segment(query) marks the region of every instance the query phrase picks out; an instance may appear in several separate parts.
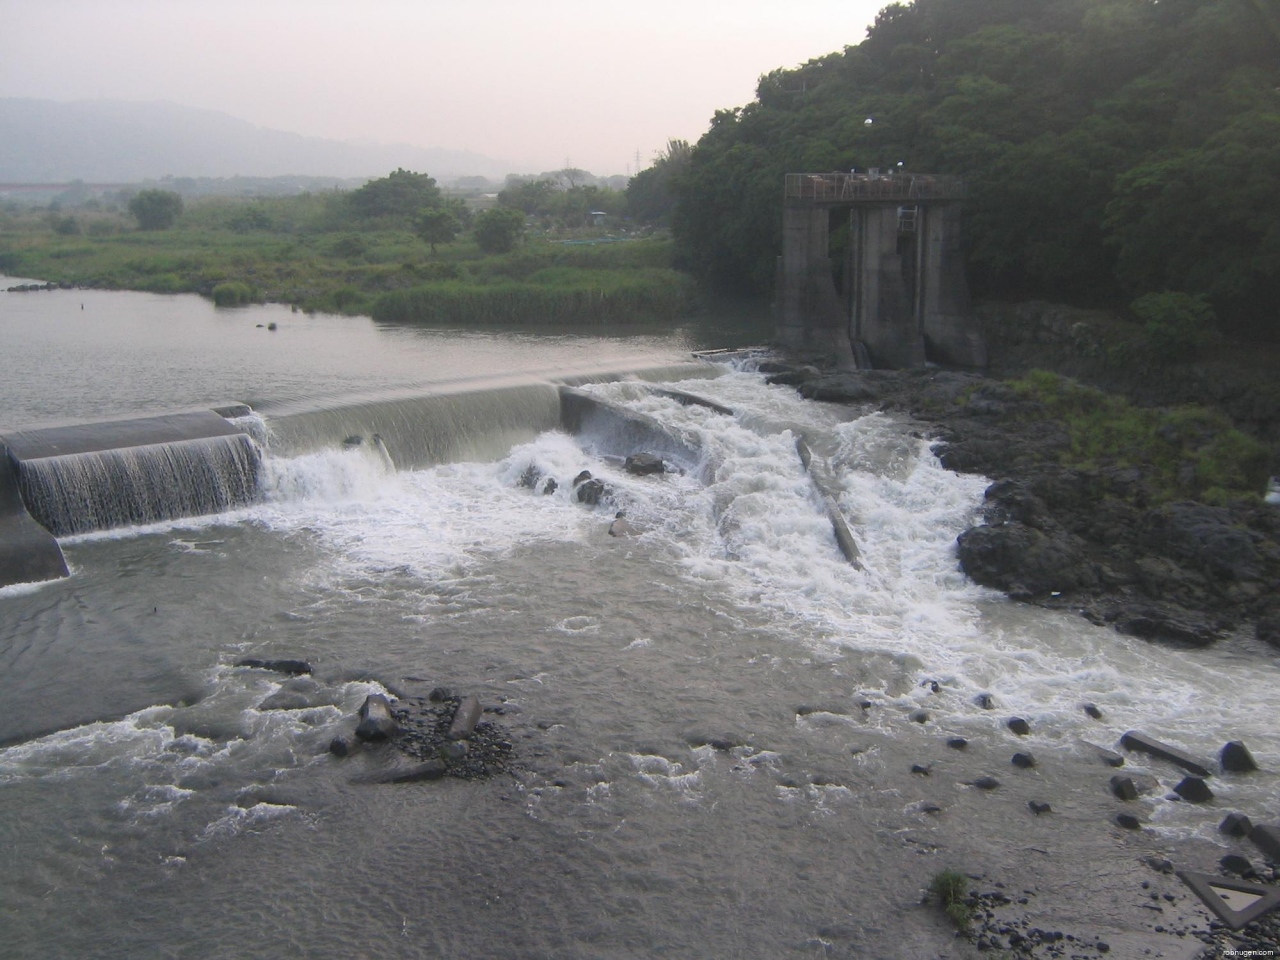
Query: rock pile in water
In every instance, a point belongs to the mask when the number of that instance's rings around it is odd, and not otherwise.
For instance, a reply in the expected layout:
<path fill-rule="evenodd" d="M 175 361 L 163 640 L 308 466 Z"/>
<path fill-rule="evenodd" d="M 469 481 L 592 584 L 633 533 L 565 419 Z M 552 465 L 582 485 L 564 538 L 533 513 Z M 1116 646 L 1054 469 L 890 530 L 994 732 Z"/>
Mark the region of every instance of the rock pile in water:
<path fill-rule="evenodd" d="M 447 688 L 438 688 L 426 696 L 404 696 L 391 700 L 381 695 L 370 695 L 360 709 L 355 739 L 367 744 L 385 744 L 417 763 L 411 764 L 397 763 L 374 778 L 377 782 L 403 783 L 452 777 L 469 780 L 485 779 L 516 770 L 514 746 L 500 725 L 483 719 L 484 708 L 476 696 L 457 696 Z M 339 735 L 330 745 L 330 753 L 344 758 L 355 747 L 350 739 Z"/>

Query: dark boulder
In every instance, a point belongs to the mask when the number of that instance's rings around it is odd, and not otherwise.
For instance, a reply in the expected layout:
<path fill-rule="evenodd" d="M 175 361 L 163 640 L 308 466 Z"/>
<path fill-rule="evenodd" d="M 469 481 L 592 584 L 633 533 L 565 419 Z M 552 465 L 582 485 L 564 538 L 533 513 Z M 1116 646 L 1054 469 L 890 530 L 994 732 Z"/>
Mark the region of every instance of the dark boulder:
<path fill-rule="evenodd" d="M 1137 787 L 1131 778 L 1120 775 L 1113 775 L 1110 780 L 1110 788 L 1113 795 L 1122 800 L 1129 801 L 1137 799 L 1139 794 Z"/>
<path fill-rule="evenodd" d="M 330 753 L 336 757 L 341 758 L 348 756 L 350 754 L 352 747 L 351 741 L 342 736 L 335 736 L 330 742 L 328 749 Z"/>
<path fill-rule="evenodd" d="M 1052 811 L 1051 805 L 1046 802 L 1031 800 L 1028 805 L 1032 812 L 1037 816 L 1053 812 Z"/>
<path fill-rule="evenodd" d="M 1096 575 L 1080 548 L 1078 538 L 1066 533 L 1048 533 L 1015 521 L 1001 524 L 973 527 L 957 537 L 959 562 L 965 574 L 981 585 L 1001 590 L 1015 597 L 1039 596 L 1097 585 Z"/>
<path fill-rule="evenodd" d="M 1127 813 L 1119 813 L 1113 819 L 1117 826 L 1130 830 L 1137 830 L 1142 826 L 1141 821 L 1137 816 Z"/>
<path fill-rule="evenodd" d="M 1253 826 L 1248 816 L 1234 812 L 1226 815 L 1219 825 L 1219 831 L 1229 836 L 1244 837 L 1249 835 Z"/>
<path fill-rule="evenodd" d="M 1213 799 L 1214 794 L 1202 778 L 1191 776 L 1183 778 L 1174 788 L 1174 793 L 1191 803 L 1204 803 Z"/>
<path fill-rule="evenodd" d="M 954 737 L 947 740 L 946 744 L 949 748 L 957 750 L 962 750 L 966 748 L 968 743 L 967 739 L 960 737 Z"/>
<path fill-rule="evenodd" d="M 1221 580 L 1257 580 L 1263 573 L 1263 561 L 1248 530 L 1235 525 L 1228 510 L 1190 501 L 1184 501 L 1164 505 L 1148 512 L 1140 526 L 1140 541 L 1148 549 L 1200 569 Z"/>
<path fill-rule="evenodd" d="M 312 674 L 312 666 L 305 661 L 290 659 L 269 659 L 245 658 L 236 663 L 236 667 L 247 667 L 294 675 Z"/>
<path fill-rule="evenodd" d="M 1224 745 L 1220 753 L 1220 762 L 1223 770 L 1227 772 L 1244 773 L 1256 771 L 1258 767 L 1250 752 L 1242 741 L 1231 741 Z"/>
<path fill-rule="evenodd" d="M 1209 619 L 1174 607 L 1149 603 L 1127 603 L 1112 607 L 1103 616 L 1118 632 L 1154 642 L 1183 647 L 1205 647 L 1217 639 L 1217 626 Z"/>
<path fill-rule="evenodd" d="M 1094 703 L 1087 703 L 1082 706 L 1082 708 L 1086 715 L 1095 720 L 1101 720 L 1103 715 L 1100 709 Z"/>
<path fill-rule="evenodd" d="M 1125 761 L 1123 756 L 1115 752 L 1105 748 L 1099 747 L 1094 747 L 1095 752 L 1099 759 L 1106 765 L 1110 767 L 1120 767 L 1124 765 Z"/>
<path fill-rule="evenodd" d="M 1219 862 L 1224 872 L 1246 877 L 1255 873 L 1252 863 L 1244 856 L 1237 854 L 1229 854 L 1222 857 Z"/>
<path fill-rule="evenodd" d="M 590 506 L 600 505 L 606 494 L 606 489 L 604 483 L 598 479 L 593 478 L 584 481 L 576 486 L 575 493 L 575 498 L 578 503 Z"/>
<path fill-rule="evenodd" d="M 926 710 L 921 709 L 917 709 L 910 712 L 908 719 L 912 722 L 923 724 L 929 722 L 930 716 Z"/>
<path fill-rule="evenodd" d="M 359 710 L 360 721 L 355 732 L 357 738 L 366 742 L 375 742 L 389 739 L 397 733 L 399 728 L 391 713 L 390 704 L 386 697 L 380 694 L 374 694 L 367 697 Z"/>
<path fill-rule="evenodd" d="M 1022 736 L 1026 736 L 1030 734 L 1030 725 L 1026 719 L 1019 717 L 1012 717 L 1007 720 L 1006 725 L 1008 729 L 1017 735 Z"/>
<path fill-rule="evenodd" d="M 1037 766 L 1037 762 L 1032 754 L 1028 752 L 1020 752 L 1014 754 L 1011 761 L 1013 765 L 1022 769 L 1030 769 Z"/>
<path fill-rule="evenodd" d="M 989 522 L 996 523 L 1017 522 L 1040 530 L 1053 529 L 1054 523 L 1047 504 L 1022 482 L 1006 479 L 990 484 L 985 493 L 986 512 Z"/>
<path fill-rule="evenodd" d="M 624 462 L 624 469 L 630 474 L 642 476 L 666 473 L 666 465 L 660 457 L 646 453 L 639 453 L 628 456 Z"/>
<path fill-rule="evenodd" d="M 999 782 L 995 777 L 989 776 L 983 776 L 972 781 L 970 785 L 982 790 L 993 790 L 1000 786 Z"/>
<path fill-rule="evenodd" d="M 990 710 L 995 708 L 996 704 L 994 696 L 989 693 L 978 693 L 974 699 L 974 703 L 984 710 Z"/>

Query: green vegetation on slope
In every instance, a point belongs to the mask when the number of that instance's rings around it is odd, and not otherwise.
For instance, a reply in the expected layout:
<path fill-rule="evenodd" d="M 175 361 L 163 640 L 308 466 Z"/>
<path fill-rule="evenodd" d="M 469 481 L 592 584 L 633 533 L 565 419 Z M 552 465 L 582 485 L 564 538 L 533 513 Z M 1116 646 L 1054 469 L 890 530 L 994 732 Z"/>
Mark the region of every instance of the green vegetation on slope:
<path fill-rule="evenodd" d="M 1036 371 L 1010 384 L 1019 395 L 1042 405 L 1044 413 L 1067 428 L 1070 446 L 1063 460 L 1076 467 L 1139 468 L 1157 501 L 1190 498 L 1220 504 L 1235 499 L 1257 498 L 1267 486 L 1271 454 L 1265 444 L 1233 427 L 1224 413 L 1194 405 L 1166 408 L 1137 407 L 1119 395 L 1109 394 L 1047 371 Z"/>
<path fill-rule="evenodd" d="M 700 274 L 725 284 L 768 291 L 779 251 L 783 174 L 877 168 L 962 175 L 971 187 L 964 218 L 968 273 L 977 294 L 1011 299 L 1033 297 L 1084 304 L 1121 303 L 1166 289 L 1205 299 L 1229 334 L 1280 337 L 1275 305 L 1280 299 L 1280 161 L 1280 32 L 1260 2 L 1237 0 L 917 0 L 885 6 L 864 41 L 790 70 L 776 70 L 760 78 L 755 101 L 740 109 L 719 111 L 673 184 L 679 200 L 672 224 L 684 256 Z"/>

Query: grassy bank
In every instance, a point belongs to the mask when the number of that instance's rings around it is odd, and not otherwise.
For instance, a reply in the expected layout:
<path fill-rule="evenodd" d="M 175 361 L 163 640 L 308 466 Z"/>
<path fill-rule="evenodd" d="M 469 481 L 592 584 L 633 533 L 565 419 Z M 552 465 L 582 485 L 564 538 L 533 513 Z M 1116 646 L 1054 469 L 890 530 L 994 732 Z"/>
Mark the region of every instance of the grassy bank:
<path fill-rule="evenodd" d="M 1149 495 L 1157 502 L 1188 498 L 1219 505 L 1238 499 L 1260 499 L 1270 474 L 1271 454 L 1266 444 L 1235 428 L 1223 412 L 1198 405 L 1157 408 L 1136 406 L 1122 396 L 1103 392 L 1054 373 L 1037 370 L 1010 384 L 1019 396 L 1035 402 L 1045 415 L 1066 427 L 1070 446 L 1063 458 L 1068 465 L 1088 469 L 1115 468 L 1140 472 Z"/>
<path fill-rule="evenodd" d="M 251 302 L 288 302 L 303 310 L 372 315 L 388 321 L 432 323 L 561 323 L 565 324 L 673 321 L 693 309 L 693 288 L 686 275 L 672 269 L 670 242 L 659 238 L 609 242 L 587 235 L 572 244 L 534 238 L 507 254 L 485 254 L 470 238 L 440 247 L 435 254 L 402 223 L 344 219 L 332 200 L 321 196 L 275 201 L 212 201 L 191 206 L 171 229 L 143 231 L 118 212 L 88 211 L 70 217 L 52 214 L 0 214 L 0 272 L 87 287 L 171 293 L 195 292 L 228 307 Z"/>

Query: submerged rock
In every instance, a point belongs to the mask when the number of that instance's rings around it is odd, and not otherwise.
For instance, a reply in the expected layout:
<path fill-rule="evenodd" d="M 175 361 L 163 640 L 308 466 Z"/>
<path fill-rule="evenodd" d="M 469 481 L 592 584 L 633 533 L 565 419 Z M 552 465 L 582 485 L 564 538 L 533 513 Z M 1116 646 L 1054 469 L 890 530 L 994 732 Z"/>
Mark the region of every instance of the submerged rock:
<path fill-rule="evenodd" d="M 1122 800 L 1129 801 L 1137 799 L 1139 794 L 1137 787 L 1132 778 L 1119 775 L 1113 775 L 1110 780 L 1110 789 L 1113 795 Z"/>
<path fill-rule="evenodd" d="M 626 457 L 623 468 L 630 474 L 642 476 L 666 473 L 666 465 L 660 457 L 647 453 L 638 453 Z"/>
<path fill-rule="evenodd" d="M 575 490 L 575 498 L 578 503 L 590 506 L 599 505 L 606 496 L 606 488 L 604 483 L 598 479 L 592 478 L 577 484 Z"/>
<path fill-rule="evenodd" d="M 236 667 L 247 667 L 294 675 L 312 674 L 313 670 L 311 664 L 303 660 L 289 659 L 272 659 L 244 658 L 236 663 Z"/>
<path fill-rule="evenodd" d="M 1253 828 L 1249 817 L 1239 813 L 1228 813 L 1218 826 L 1219 832 L 1230 836 L 1241 837 L 1247 837 Z"/>
<path fill-rule="evenodd" d="M 1187 776 L 1174 787 L 1174 792 L 1185 800 L 1194 803 L 1203 803 L 1213 799 L 1214 794 L 1202 778 L 1191 776 Z"/>
<path fill-rule="evenodd" d="M 1231 741 L 1224 745 L 1220 753 L 1220 763 L 1223 770 L 1227 772 L 1244 773 L 1256 771 L 1258 767 L 1250 752 L 1242 741 Z"/>
<path fill-rule="evenodd" d="M 399 728 L 391 713 L 391 706 L 386 697 L 380 694 L 368 695 L 359 712 L 360 721 L 355 732 L 357 738 L 366 742 L 377 742 L 389 739 L 397 733 Z"/>

